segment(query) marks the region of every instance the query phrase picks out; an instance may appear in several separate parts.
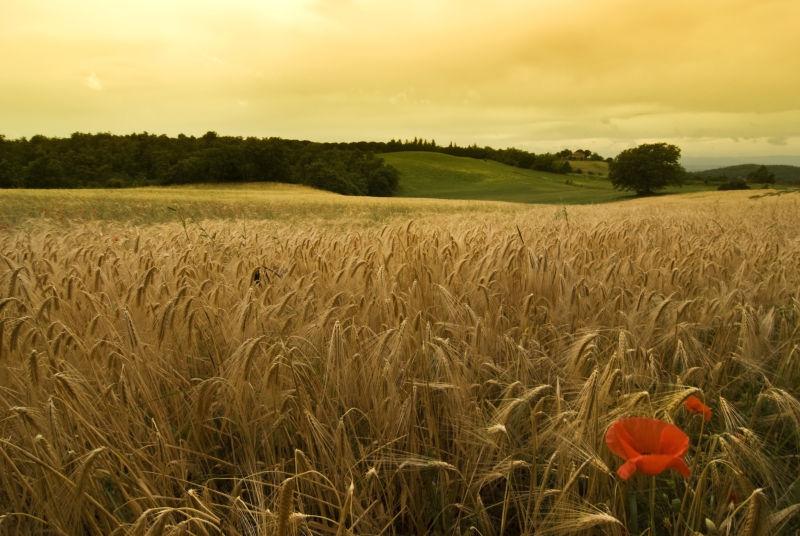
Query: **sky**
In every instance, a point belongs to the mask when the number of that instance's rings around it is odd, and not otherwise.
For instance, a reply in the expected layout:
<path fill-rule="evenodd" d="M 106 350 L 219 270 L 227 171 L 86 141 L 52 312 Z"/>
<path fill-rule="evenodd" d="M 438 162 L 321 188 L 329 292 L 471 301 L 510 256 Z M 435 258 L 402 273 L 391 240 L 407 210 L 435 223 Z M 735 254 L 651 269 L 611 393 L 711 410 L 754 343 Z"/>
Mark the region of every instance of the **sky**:
<path fill-rule="evenodd" d="M 76 132 L 140 132 L 201 134 L 210 130 L 229 135 L 290 137 L 320 141 L 380 140 L 421 137 L 435 141 L 523 148 L 537 152 L 584 147 L 609 157 L 639 143 L 662 141 L 679 144 L 686 156 L 800 155 L 800 1 L 796 0 L 526 0 L 136 0 L 0 0 L 0 132 L 10 138 L 38 134 L 61 136 Z"/>

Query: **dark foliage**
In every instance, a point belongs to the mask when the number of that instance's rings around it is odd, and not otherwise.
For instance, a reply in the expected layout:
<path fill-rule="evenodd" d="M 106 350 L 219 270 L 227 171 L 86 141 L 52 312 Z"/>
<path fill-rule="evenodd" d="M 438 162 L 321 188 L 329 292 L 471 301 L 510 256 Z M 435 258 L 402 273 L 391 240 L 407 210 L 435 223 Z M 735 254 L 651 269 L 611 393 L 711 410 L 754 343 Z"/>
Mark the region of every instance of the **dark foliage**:
<path fill-rule="evenodd" d="M 587 149 L 579 149 L 574 151 L 569 149 L 565 149 L 555 154 L 559 157 L 568 160 L 574 160 L 599 161 L 605 161 L 605 159 L 597 153 Z"/>
<path fill-rule="evenodd" d="M 679 163 L 680 155 L 680 149 L 676 146 L 663 143 L 645 144 L 621 152 L 611 163 L 609 167 L 609 178 L 616 189 L 634 191 L 639 195 L 646 195 L 651 194 L 669 185 L 682 183 L 686 174 Z"/>
<path fill-rule="evenodd" d="M 739 178 L 735 179 L 728 180 L 719 185 L 717 189 L 720 190 L 747 190 L 751 188 L 744 179 Z"/>
<path fill-rule="evenodd" d="M 770 184 L 774 183 L 796 185 L 800 184 L 800 166 L 782 165 L 741 164 L 739 165 L 694 172 L 694 176 L 702 179 L 707 182 L 724 182 L 728 177 L 745 178 L 752 183 L 761 184 Z M 767 182 L 760 182 L 765 178 Z M 763 172 L 760 168 L 764 168 Z"/>
<path fill-rule="evenodd" d="M 74 134 L 68 138 L 48 138 L 43 136 L 14 140 L 0 139 L 0 187 L 57 188 L 92 187 L 116 187 L 173 184 L 258 181 L 274 181 L 305 184 L 343 194 L 386 196 L 394 194 L 398 183 L 397 171 L 370 152 L 353 145 L 326 144 L 295 140 L 224 137 L 211 132 L 201 137 L 180 135 L 176 138 L 145 133 L 120 136 L 108 134 Z"/>
<path fill-rule="evenodd" d="M 769 184 L 774 184 L 776 180 L 775 174 L 769 170 L 765 165 L 761 165 L 747 175 L 747 179 L 749 182 L 766 185 Z"/>

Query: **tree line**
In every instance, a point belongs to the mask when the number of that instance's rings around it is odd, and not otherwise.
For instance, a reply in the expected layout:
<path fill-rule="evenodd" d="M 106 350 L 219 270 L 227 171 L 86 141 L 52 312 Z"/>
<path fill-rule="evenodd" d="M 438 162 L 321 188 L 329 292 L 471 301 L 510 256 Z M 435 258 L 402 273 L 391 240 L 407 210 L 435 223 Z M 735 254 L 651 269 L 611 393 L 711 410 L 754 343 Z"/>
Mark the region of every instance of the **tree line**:
<path fill-rule="evenodd" d="M 378 153 L 409 151 L 427 151 L 494 161 L 521 168 L 568 174 L 571 170 L 565 150 L 560 153 L 536 153 L 514 148 L 499 149 L 477 146 L 439 145 L 433 140 L 420 139 L 377 142 L 321 143 L 272 137 L 266 138 L 220 136 L 213 131 L 199 137 L 182 135 L 172 137 L 144 132 L 126 135 L 75 133 L 66 138 L 37 135 L 30 138 L 7 139 L 0 134 L 0 188 L 52 188 L 119 187 L 197 183 L 273 181 L 302 184 L 349 195 L 391 196 L 398 188 L 398 171 L 378 157 Z"/>
<path fill-rule="evenodd" d="M 0 137 L 0 187 L 52 188 L 115 187 L 224 182 L 272 181 L 303 184 L 347 195 L 390 196 L 397 190 L 398 172 L 372 152 L 352 146 L 273 138 L 248 138 L 220 136 L 212 131 L 200 137 L 180 135 L 176 137 L 144 133 L 125 135 L 75 133 L 66 139 L 40 136 L 10 140 Z"/>

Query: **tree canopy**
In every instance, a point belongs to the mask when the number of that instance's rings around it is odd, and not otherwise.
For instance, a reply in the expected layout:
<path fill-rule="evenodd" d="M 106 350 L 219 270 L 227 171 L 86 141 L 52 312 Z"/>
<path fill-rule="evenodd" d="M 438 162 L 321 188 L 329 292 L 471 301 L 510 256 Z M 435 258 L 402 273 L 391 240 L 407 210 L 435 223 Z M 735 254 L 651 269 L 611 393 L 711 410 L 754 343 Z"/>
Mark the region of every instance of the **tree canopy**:
<path fill-rule="evenodd" d="M 648 195 L 673 184 L 678 185 L 682 183 L 685 172 L 679 162 L 681 150 L 677 146 L 663 143 L 645 144 L 623 151 L 610 163 L 609 172 L 609 178 L 616 189 L 634 191 L 639 195 Z"/>
<path fill-rule="evenodd" d="M 747 176 L 748 181 L 753 183 L 762 184 L 774 184 L 776 180 L 775 174 L 770 171 L 766 166 L 762 165 L 756 169 L 749 173 Z"/>
<path fill-rule="evenodd" d="M 370 195 L 389 196 L 395 192 L 398 182 L 397 171 L 367 149 L 352 145 L 330 144 L 275 138 L 248 138 L 221 136 L 213 131 L 199 137 L 180 135 L 176 138 L 145 133 L 125 135 L 75 133 L 68 138 L 52 138 L 41 136 L 14 140 L 0 139 L 0 187 L 55 188 L 98 187 L 116 187 L 169 184 L 270 181 L 305 184 L 347 195 Z"/>

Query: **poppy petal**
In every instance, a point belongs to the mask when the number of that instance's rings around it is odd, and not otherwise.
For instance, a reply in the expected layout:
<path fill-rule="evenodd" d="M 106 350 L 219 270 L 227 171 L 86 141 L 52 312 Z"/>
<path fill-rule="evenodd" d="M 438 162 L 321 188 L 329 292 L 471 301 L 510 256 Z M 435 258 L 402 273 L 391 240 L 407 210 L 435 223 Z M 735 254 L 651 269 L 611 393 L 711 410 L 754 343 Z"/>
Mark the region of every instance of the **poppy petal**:
<path fill-rule="evenodd" d="M 664 471 L 670 467 L 674 458 L 668 455 L 646 455 L 638 459 L 636 463 L 638 470 L 647 475 L 657 475 Z"/>
<path fill-rule="evenodd" d="M 631 438 L 630 445 L 640 454 L 650 454 L 658 452 L 661 432 L 666 423 L 657 419 L 634 417 L 620 421 L 622 428 L 628 433 Z"/>
<path fill-rule="evenodd" d="M 671 468 L 679 472 L 684 478 L 688 478 L 691 472 L 689 468 L 685 462 L 681 457 L 674 457 L 670 465 Z"/>
<path fill-rule="evenodd" d="M 674 469 L 686 477 L 690 472 L 683 459 L 689 447 L 689 438 L 681 429 L 674 425 L 657 419 L 634 417 L 616 421 L 608 428 L 605 439 L 607 444 L 612 452 L 626 461 L 616 472 L 620 478 L 627 480 L 638 471 L 648 475 L 656 475 L 668 469 Z"/>
<path fill-rule="evenodd" d="M 622 426 L 616 423 L 608 429 L 606 436 L 606 444 L 613 453 L 625 459 L 630 459 L 640 455 L 633 446 L 634 440 L 630 433 Z"/>
<path fill-rule="evenodd" d="M 670 426 L 662 428 L 659 439 L 658 453 L 663 454 L 670 454 L 674 456 L 683 456 L 688 450 L 689 444 L 689 440 L 688 436 L 675 426 Z"/>
<path fill-rule="evenodd" d="M 710 421 L 712 417 L 712 412 L 711 408 L 704 404 L 698 397 L 691 395 L 685 399 L 684 404 L 685 409 L 692 413 L 701 414 L 706 422 Z"/>
<path fill-rule="evenodd" d="M 624 480 L 628 480 L 637 470 L 637 463 L 633 460 L 629 460 L 617 469 L 617 473 L 620 478 Z"/>

